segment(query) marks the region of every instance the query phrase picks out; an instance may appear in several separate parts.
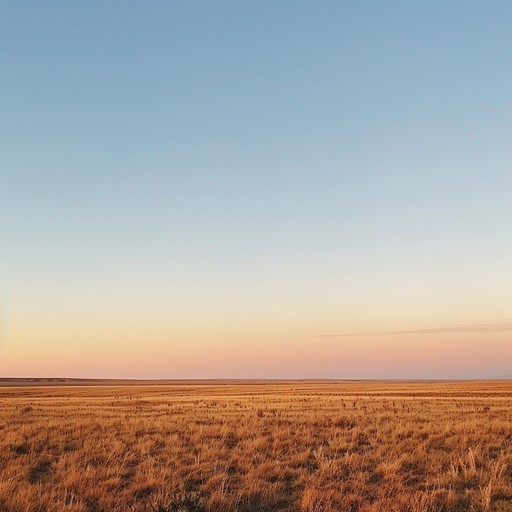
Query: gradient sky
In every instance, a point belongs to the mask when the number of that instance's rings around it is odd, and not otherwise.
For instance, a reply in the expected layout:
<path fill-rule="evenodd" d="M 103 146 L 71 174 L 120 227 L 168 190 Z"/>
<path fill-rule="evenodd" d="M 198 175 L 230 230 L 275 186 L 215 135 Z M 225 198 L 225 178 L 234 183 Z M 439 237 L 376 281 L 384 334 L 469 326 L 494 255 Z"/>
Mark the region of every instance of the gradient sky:
<path fill-rule="evenodd" d="M 0 374 L 4 376 L 50 376 L 171 378 L 208 377 L 483 377 L 512 375 L 512 4 L 508 1 L 291 1 L 73 2 L 5 1 L 0 10 Z"/>

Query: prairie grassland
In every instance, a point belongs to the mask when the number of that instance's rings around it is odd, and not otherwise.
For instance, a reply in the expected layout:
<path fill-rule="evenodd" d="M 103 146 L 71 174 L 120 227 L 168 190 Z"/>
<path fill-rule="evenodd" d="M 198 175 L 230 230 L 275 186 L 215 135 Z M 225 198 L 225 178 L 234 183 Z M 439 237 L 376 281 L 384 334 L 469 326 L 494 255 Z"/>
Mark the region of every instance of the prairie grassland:
<path fill-rule="evenodd" d="M 268 511 L 335 512 L 512 511 L 512 382 L 311 382 L 175 384 L 151 386 L 88 386 L 0 387 L 0 512 L 74 512 L 131 511 L 135 512 Z"/>

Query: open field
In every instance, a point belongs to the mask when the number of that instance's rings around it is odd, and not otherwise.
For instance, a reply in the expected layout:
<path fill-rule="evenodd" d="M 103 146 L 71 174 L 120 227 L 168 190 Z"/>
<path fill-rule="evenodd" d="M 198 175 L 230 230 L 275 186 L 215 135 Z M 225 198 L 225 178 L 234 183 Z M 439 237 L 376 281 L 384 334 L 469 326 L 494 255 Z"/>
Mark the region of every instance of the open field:
<path fill-rule="evenodd" d="M 300 511 L 305 512 L 386 511 L 512 511 L 512 382 L 289 382 L 245 383 L 230 381 L 144 385 L 65 385 L 6 382 L 0 387 L 0 512 L 101 512 Z"/>

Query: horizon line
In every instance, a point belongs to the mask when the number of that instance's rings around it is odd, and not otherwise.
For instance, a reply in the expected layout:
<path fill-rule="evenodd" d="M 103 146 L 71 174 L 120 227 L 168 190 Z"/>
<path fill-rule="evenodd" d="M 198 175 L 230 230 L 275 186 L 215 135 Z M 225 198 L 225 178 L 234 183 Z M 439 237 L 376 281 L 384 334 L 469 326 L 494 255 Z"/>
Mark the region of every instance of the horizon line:
<path fill-rule="evenodd" d="M 110 383 L 172 383 L 206 382 L 213 383 L 254 383 L 277 382 L 370 382 L 465 382 L 492 381 L 501 381 L 512 380 L 512 375 L 501 375 L 503 376 L 473 377 L 369 377 L 353 378 L 331 377 L 300 377 L 284 378 L 280 377 L 274 378 L 269 377 L 257 378 L 239 378 L 235 377 L 219 378 L 113 378 L 109 377 L 105 378 L 89 377 L 0 377 L 0 385 L 12 383 L 21 383 L 37 385 L 45 385 L 88 382 L 93 383 L 107 382 Z"/>

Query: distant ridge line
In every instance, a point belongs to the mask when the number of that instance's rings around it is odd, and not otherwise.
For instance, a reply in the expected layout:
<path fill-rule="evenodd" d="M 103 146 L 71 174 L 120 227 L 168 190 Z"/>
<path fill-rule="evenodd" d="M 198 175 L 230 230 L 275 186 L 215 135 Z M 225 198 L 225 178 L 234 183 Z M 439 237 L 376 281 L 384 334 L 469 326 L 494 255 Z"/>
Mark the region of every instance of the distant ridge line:
<path fill-rule="evenodd" d="M 376 383 L 380 382 L 391 383 L 405 383 L 472 382 L 505 381 L 512 380 L 512 375 L 506 376 L 471 378 L 363 378 L 359 379 L 339 378 L 285 378 L 281 379 L 271 378 L 252 378 L 244 379 L 238 378 L 210 379 L 206 378 L 190 379 L 120 379 L 110 378 L 106 379 L 92 378 L 74 378 L 52 377 L 44 378 L 0 377 L 0 387 L 30 387 L 75 386 L 167 386 L 228 385 L 245 385 L 250 384 L 255 385 L 297 383 Z"/>

